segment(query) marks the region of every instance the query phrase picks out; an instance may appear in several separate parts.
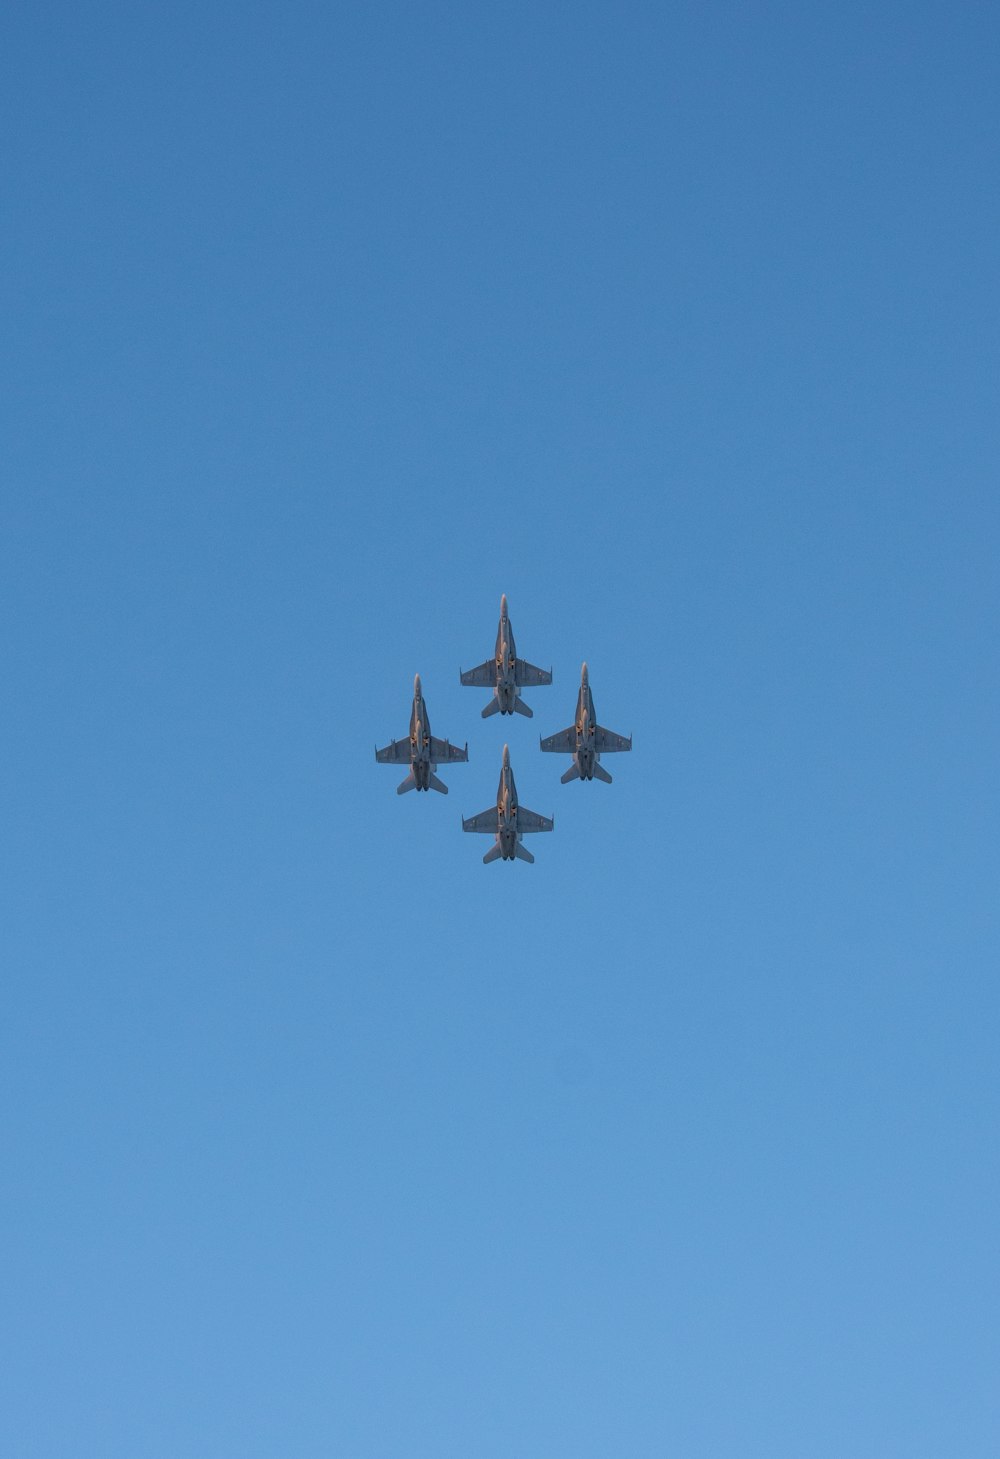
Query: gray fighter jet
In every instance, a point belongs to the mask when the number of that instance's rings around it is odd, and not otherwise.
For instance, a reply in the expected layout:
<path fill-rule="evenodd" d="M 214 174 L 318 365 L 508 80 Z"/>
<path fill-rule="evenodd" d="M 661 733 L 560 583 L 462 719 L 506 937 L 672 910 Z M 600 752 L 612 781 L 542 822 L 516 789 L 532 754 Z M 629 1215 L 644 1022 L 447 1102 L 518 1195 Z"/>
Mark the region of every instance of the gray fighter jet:
<path fill-rule="evenodd" d="M 560 777 L 563 784 L 578 778 L 585 780 L 599 779 L 611 784 L 612 776 L 598 763 L 601 753 L 631 751 L 633 738 L 621 736 L 598 725 L 589 680 L 587 664 L 583 662 L 575 723 L 567 729 L 539 742 L 543 752 L 566 753 L 573 755 L 573 765 Z"/>
<path fill-rule="evenodd" d="M 522 687 L 546 685 L 552 683 L 552 673 L 536 667 L 517 657 L 514 638 L 509 621 L 506 595 L 501 595 L 500 618 L 494 658 L 471 670 L 460 672 L 461 683 L 466 686 L 487 687 L 494 689 L 494 697 L 481 713 L 483 718 L 499 713 L 505 714 L 518 713 L 532 718 L 532 711 L 521 699 L 518 692 Z"/>
<path fill-rule="evenodd" d="M 434 773 L 439 763 L 455 763 L 468 761 L 468 748 L 461 749 L 431 735 L 429 718 L 423 697 L 420 677 L 418 673 L 414 680 L 414 694 L 409 737 L 392 742 L 382 749 L 376 749 L 375 758 L 378 763 L 394 765 L 410 765 L 410 774 L 397 786 L 397 794 L 403 794 L 413 789 L 425 791 L 431 789 L 447 795 L 449 789 Z"/>
<path fill-rule="evenodd" d="M 494 834 L 496 844 L 482 857 L 485 864 L 500 858 L 510 860 L 517 858 L 533 863 L 535 857 L 520 844 L 522 836 L 527 833 L 552 831 L 555 822 L 519 805 L 513 773 L 510 764 L 509 748 L 505 744 L 496 805 L 469 820 L 463 819 L 463 831 Z"/>

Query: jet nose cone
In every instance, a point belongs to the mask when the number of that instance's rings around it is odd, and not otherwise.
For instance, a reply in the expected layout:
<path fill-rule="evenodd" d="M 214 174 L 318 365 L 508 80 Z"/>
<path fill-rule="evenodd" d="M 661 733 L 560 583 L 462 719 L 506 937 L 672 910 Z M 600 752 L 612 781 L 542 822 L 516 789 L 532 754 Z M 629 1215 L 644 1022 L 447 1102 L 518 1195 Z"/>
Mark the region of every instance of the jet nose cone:
<path fill-rule="evenodd" d="M 414 682 L 414 693 L 416 697 L 420 697 L 422 692 L 421 679 L 419 673 L 415 675 Z"/>
<path fill-rule="evenodd" d="M 588 683 L 588 667 L 586 661 L 582 665 L 581 682 L 585 687 Z"/>
<path fill-rule="evenodd" d="M 503 764 L 504 768 L 509 768 L 510 762 L 509 746 L 505 744 L 503 750 Z"/>
<path fill-rule="evenodd" d="M 503 617 L 507 617 L 508 611 L 508 606 L 506 594 L 502 594 L 500 608 L 502 618 Z"/>

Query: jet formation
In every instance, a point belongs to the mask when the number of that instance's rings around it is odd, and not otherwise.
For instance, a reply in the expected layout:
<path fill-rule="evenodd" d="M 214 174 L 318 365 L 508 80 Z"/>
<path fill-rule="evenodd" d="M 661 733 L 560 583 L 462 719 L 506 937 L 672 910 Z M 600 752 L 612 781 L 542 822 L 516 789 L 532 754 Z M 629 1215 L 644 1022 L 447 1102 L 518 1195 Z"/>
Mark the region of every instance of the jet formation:
<path fill-rule="evenodd" d="M 505 593 L 500 601 L 500 615 L 494 657 L 471 670 L 459 672 L 461 685 L 493 689 L 493 696 L 481 712 L 482 719 L 499 714 L 533 717 L 532 710 L 519 695 L 522 688 L 551 685 L 553 671 L 541 669 L 518 657 Z M 408 775 L 396 788 L 399 796 L 411 790 L 434 790 L 447 795 L 448 789 L 435 772 L 440 765 L 468 761 L 468 750 L 432 736 L 419 674 L 415 676 L 409 735 L 375 751 L 377 763 L 410 767 Z M 582 668 L 575 721 L 566 729 L 539 741 L 542 752 L 569 754 L 572 758 L 570 767 L 561 777 L 561 782 L 600 780 L 610 784 L 612 777 L 600 763 L 601 754 L 631 751 L 633 740 L 598 725 L 586 662 Z M 524 834 L 553 831 L 555 820 L 524 808 L 519 803 L 508 744 L 504 745 L 501 770 L 495 804 L 474 817 L 462 819 L 462 831 L 494 835 L 494 844 L 482 859 L 486 864 L 498 860 L 534 862 L 534 856 L 521 844 Z"/>

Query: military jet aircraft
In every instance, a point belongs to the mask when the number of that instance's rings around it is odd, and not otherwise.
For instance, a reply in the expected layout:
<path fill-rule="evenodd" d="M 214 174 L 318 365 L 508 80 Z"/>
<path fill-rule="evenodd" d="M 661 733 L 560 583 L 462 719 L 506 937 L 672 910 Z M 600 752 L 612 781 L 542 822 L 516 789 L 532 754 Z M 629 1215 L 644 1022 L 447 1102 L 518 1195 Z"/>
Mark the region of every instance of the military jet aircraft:
<path fill-rule="evenodd" d="M 410 765 L 410 774 L 397 786 L 397 794 L 403 794 L 411 790 L 435 790 L 446 795 L 449 789 L 434 773 L 439 763 L 455 763 L 468 761 L 468 748 L 461 749 L 431 735 L 429 718 L 422 694 L 421 680 L 418 673 L 414 680 L 414 694 L 409 737 L 392 742 L 382 749 L 376 749 L 375 759 L 378 763 L 394 765 Z"/>
<path fill-rule="evenodd" d="M 527 833 L 551 831 L 555 822 L 519 805 L 513 773 L 510 764 L 509 747 L 504 745 L 502 767 L 495 806 L 467 820 L 463 818 L 463 831 L 494 834 L 496 844 L 482 857 L 485 864 L 500 858 L 510 860 L 517 858 L 533 863 L 535 857 L 520 844 L 523 835 Z"/>
<path fill-rule="evenodd" d="M 494 697 L 481 713 L 483 718 L 499 713 L 505 714 L 518 713 L 532 718 L 532 711 L 518 695 L 521 687 L 547 685 L 552 682 L 552 673 L 536 667 L 517 657 L 514 637 L 510 625 L 506 595 L 501 595 L 500 618 L 494 658 L 471 670 L 460 672 L 461 684 L 467 686 L 488 687 L 494 689 Z"/>
<path fill-rule="evenodd" d="M 539 742 L 543 752 L 566 753 L 573 755 L 573 764 L 561 777 L 561 782 L 566 783 L 575 779 L 591 780 L 596 778 L 611 784 L 612 776 L 598 763 L 601 753 L 631 751 L 632 737 L 626 738 L 604 728 L 597 724 L 592 693 L 589 684 L 588 668 L 585 661 L 582 666 L 581 680 L 575 723 L 567 729 Z"/>

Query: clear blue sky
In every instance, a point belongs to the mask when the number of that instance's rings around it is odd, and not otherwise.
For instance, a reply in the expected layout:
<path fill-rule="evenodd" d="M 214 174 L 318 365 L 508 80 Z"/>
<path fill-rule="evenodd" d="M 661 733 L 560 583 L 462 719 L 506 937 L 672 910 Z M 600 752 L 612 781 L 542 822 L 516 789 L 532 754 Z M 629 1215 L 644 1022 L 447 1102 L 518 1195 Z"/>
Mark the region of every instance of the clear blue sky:
<path fill-rule="evenodd" d="M 0 1451 L 20 1459 L 329 1459 L 939 1459 L 1000 1453 L 1000 1164 L 998 1160 L 1000 420 L 1000 24 L 992 5 L 390 5 L 12 6 L 2 38 L 2 501 L 0 505 Z M 421 672 L 435 731 L 471 745 L 447 797 L 397 796 L 372 748 L 406 731 L 413 672 Z M 528 721 L 484 721 L 457 673 L 490 653 L 503 590 L 524 656 L 556 670 Z M 636 738 L 612 785 L 563 785 L 536 739 L 569 723 L 585 657 L 601 721 Z M 507 738 L 523 803 L 557 819 L 533 866 L 481 864 L 484 839 L 461 836 L 458 818 L 489 805 Z"/>

